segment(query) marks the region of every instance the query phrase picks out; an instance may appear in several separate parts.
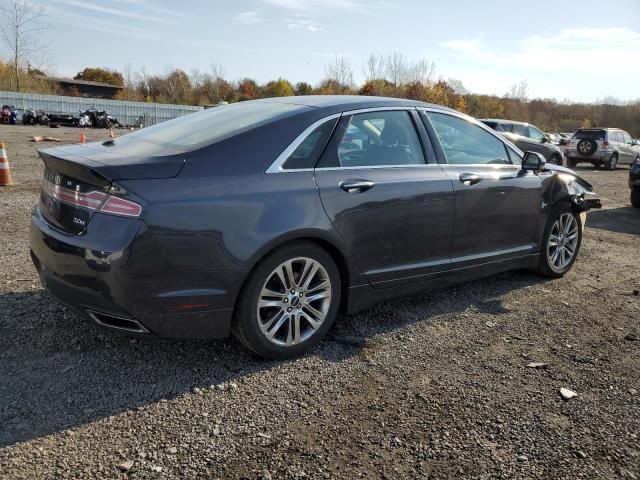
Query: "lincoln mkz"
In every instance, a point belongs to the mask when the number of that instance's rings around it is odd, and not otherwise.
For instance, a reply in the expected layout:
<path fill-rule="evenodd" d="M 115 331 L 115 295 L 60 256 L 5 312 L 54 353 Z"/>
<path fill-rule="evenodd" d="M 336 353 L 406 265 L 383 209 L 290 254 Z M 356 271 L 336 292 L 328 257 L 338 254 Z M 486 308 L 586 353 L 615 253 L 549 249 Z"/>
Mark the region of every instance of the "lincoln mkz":
<path fill-rule="evenodd" d="M 561 277 L 574 265 L 580 248 L 586 211 L 601 205 L 591 186 L 569 169 L 547 164 L 539 153 L 521 151 L 510 142 L 473 118 L 443 107 L 414 101 L 369 97 L 308 96 L 248 101 L 206 110 L 99 143 L 58 147 L 39 151 L 45 167 L 41 198 L 31 217 L 30 245 L 32 258 L 45 288 L 59 301 L 103 327 L 135 334 L 188 339 L 225 337 L 232 333 L 255 354 L 278 359 L 301 354 L 321 340 L 339 314 L 347 314 L 396 296 L 462 282 L 512 269 L 531 269 L 546 277 Z"/>

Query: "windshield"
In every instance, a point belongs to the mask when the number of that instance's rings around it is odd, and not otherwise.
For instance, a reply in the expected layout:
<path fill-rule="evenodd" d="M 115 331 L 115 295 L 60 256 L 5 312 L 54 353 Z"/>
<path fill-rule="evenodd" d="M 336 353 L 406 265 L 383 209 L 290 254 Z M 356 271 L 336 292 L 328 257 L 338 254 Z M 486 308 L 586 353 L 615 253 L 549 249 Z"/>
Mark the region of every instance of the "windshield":
<path fill-rule="evenodd" d="M 162 145 L 169 145 L 181 148 L 191 148 L 210 144 L 236 134 L 272 121 L 280 119 L 309 108 L 305 106 L 285 103 L 266 101 L 250 101 L 216 107 L 160 123 L 156 125 L 139 130 L 123 137 L 118 141 L 129 140 L 141 140 Z"/>

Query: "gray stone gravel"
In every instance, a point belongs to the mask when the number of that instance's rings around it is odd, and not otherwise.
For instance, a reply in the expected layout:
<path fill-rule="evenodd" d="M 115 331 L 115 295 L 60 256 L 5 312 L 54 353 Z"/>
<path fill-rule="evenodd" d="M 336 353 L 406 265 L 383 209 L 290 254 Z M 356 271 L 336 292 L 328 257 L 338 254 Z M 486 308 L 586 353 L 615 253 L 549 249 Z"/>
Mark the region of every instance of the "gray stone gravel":
<path fill-rule="evenodd" d="M 68 142 L 77 141 L 78 130 L 0 126 L 0 141 L 6 142 L 16 186 L 0 187 L 0 479 L 102 479 L 245 478 L 252 479 L 355 478 L 591 479 L 640 479 L 640 342 L 628 340 L 640 333 L 638 251 L 640 211 L 630 209 L 625 169 L 614 172 L 580 170 L 604 198 L 607 209 L 590 214 L 581 256 L 572 271 L 563 279 L 549 282 L 526 272 L 509 273 L 442 291 L 396 300 L 339 320 L 326 340 L 308 356 L 291 361 L 269 362 L 251 357 L 233 340 L 206 342 L 133 341 L 101 330 L 55 303 L 40 287 L 28 253 L 28 213 L 37 200 L 41 166 L 28 136 L 53 133 Z M 580 394 L 565 402 L 558 393 L 563 386 Z M 106 138 L 106 131 L 88 131 L 89 140 Z"/>

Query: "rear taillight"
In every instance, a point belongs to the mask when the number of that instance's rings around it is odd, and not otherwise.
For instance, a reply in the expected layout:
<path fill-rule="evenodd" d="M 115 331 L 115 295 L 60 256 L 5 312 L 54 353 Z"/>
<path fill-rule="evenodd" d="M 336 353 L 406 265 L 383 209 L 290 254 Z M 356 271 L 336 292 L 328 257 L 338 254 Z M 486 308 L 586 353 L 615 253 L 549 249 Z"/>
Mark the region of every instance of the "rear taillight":
<path fill-rule="evenodd" d="M 99 191 L 81 192 L 74 190 L 68 189 L 52 183 L 47 180 L 43 180 L 43 191 L 53 198 L 61 202 L 78 207 L 116 215 L 131 217 L 138 217 L 141 213 L 142 207 L 137 203 L 107 194 Z"/>
<path fill-rule="evenodd" d="M 608 149 L 609 145 L 609 144 L 607 140 L 604 140 L 602 144 L 602 148 L 605 150 Z"/>

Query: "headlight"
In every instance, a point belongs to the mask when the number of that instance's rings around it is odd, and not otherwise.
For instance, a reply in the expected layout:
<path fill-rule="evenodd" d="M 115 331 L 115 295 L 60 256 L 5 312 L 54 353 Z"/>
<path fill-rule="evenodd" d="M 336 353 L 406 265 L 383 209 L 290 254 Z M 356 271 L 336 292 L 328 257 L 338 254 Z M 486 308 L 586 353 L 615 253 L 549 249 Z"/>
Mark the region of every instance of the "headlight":
<path fill-rule="evenodd" d="M 567 186 L 569 193 L 573 195 L 583 195 L 591 193 L 588 189 L 581 185 L 574 176 L 566 173 L 559 173 L 558 175 Z"/>

